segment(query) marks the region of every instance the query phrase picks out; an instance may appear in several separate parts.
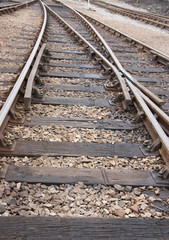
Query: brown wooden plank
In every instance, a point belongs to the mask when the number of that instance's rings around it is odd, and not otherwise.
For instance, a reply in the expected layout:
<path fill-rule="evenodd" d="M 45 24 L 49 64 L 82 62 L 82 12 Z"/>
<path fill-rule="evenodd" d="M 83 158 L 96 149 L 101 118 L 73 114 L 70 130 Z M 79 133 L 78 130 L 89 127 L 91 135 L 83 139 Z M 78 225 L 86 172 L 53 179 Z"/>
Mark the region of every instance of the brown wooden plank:
<path fill-rule="evenodd" d="M 138 53 L 131 53 L 133 54 L 127 53 L 125 51 L 125 54 L 122 50 L 121 52 L 115 51 L 115 55 L 119 58 L 120 62 L 122 60 L 120 58 L 122 57 L 124 61 L 125 58 L 134 59 L 138 60 Z"/>
<path fill-rule="evenodd" d="M 147 62 L 145 61 L 136 60 L 130 59 L 121 59 L 120 62 L 123 63 L 135 64 L 135 65 L 139 64 L 140 66 L 142 64 L 143 66 L 143 64 L 147 66 Z"/>
<path fill-rule="evenodd" d="M 44 64 L 50 67 L 60 67 L 69 68 L 73 68 L 88 69 L 101 69 L 101 66 L 97 65 L 86 64 L 74 63 L 57 63 L 51 62 L 53 63 L 46 63 Z"/>
<path fill-rule="evenodd" d="M 56 40 L 55 38 L 53 39 L 50 38 L 48 41 L 49 42 L 62 43 L 70 43 L 68 44 L 73 43 L 71 44 L 76 43 L 78 42 L 74 41 L 68 40 L 61 38 L 63 39 Z"/>
<path fill-rule="evenodd" d="M 114 54 L 119 53 L 121 53 L 126 54 L 124 53 L 129 53 L 133 54 L 133 53 L 137 54 L 138 52 L 138 51 L 133 49 L 129 49 L 121 48 L 122 49 L 118 48 L 113 48 L 112 46 L 112 50 L 116 53 Z"/>
<path fill-rule="evenodd" d="M 46 47 L 46 43 L 43 43 L 37 55 L 34 63 L 28 78 L 26 85 L 24 96 L 24 105 L 26 110 L 30 109 L 31 103 L 32 91 L 34 83 L 34 80 L 37 73 L 38 69 L 42 56 L 43 53 Z"/>
<path fill-rule="evenodd" d="M 73 184 L 78 182 L 82 182 L 88 185 L 99 184 L 110 185 L 119 184 L 125 186 L 165 186 L 169 186 L 169 180 L 163 180 L 157 176 L 157 173 L 153 173 L 149 171 L 129 170 L 125 170 L 113 169 L 109 170 L 103 169 L 97 169 L 75 168 L 63 168 L 43 167 L 21 166 L 8 166 L 5 177 L 2 177 L 7 181 L 36 183 L 55 184 Z"/>
<path fill-rule="evenodd" d="M 112 156 L 116 155 L 120 157 L 134 157 L 132 156 L 143 157 L 144 155 L 140 148 L 141 144 L 132 144 L 116 143 L 114 144 L 102 143 L 74 142 L 57 142 L 37 141 L 18 141 L 16 144 L 15 150 L 11 152 L 3 151 L 1 151 L 1 155 L 4 156 L 4 155 L 9 156 L 40 156 L 44 155 L 49 156 Z M 149 154 L 152 155 L 152 153 Z"/>
<path fill-rule="evenodd" d="M 50 56 L 47 55 L 46 57 L 49 59 L 58 60 L 69 60 L 73 61 L 77 60 L 78 62 L 78 60 L 83 61 L 87 61 L 92 60 L 88 57 L 87 59 L 86 57 L 84 58 L 83 56 L 77 55 L 73 56 L 73 59 L 72 56 L 66 56 L 68 55 L 62 56 L 61 57 L 58 53 L 58 55 L 54 55 Z"/>
<path fill-rule="evenodd" d="M 16 64 L 22 64 L 20 63 L 24 64 L 26 62 L 24 60 L 16 59 L 11 59 L 8 58 L 4 59 L 0 59 L 0 62 L 12 62 Z"/>
<path fill-rule="evenodd" d="M 18 73 L 18 69 L 16 68 L 0 68 L 0 72 L 3 73 L 10 73 L 17 74 Z"/>
<path fill-rule="evenodd" d="M 23 41 L 19 40 L 21 41 L 15 40 L 13 40 L 12 43 L 16 46 L 17 44 L 21 44 L 25 45 L 23 44 L 27 45 L 28 43 L 28 41 Z"/>
<path fill-rule="evenodd" d="M 35 183 L 40 182 L 38 183 L 55 184 L 59 184 L 66 183 L 73 184 L 79 182 L 83 182 L 86 184 L 103 184 L 105 183 L 100 169 L 94 169 L 92 172 L 92 169 L 62 168 L 43 167 L 17 166 L 8 166 L 7 172 L 5 178 L 5 180 L 10 181 L 17 181 Z"/>
<path fill-rule="evenodd" d="M 31 37 L 27 37 L 17 36 L 12 37 L 15 39 L 22 39 L 29 40 L 33 40 L 35 39 Z"/>
<path fill-rule="evenodd" d="M 47 96 L 43 99 L 37 99 L 33 98 L 32 101 L 32 103 L 38 103 L 46 105 L 77 105 L 94 106 L 107 107 L 111 107 L 112 104 L 110 105 L 108 100 L 106 99 L 96 99 L 78 98 L 60 97 L 47 97 Z"/>
<path fill-rule="evenodd" d="M 44 240 L 71 240 L 95 240 L 93 239 L 101 240 L 109 240 L 113 239 L 118 240 L 169 240 L 169 219 L 136 219 L 131 218 L 127 219 L 111 218 L 93 218 L 79 217 L 75 218 L 45 217 L 22 217 L 18 216 L 12 217 L 4 217 L 0 216 L 0 239 L 5 240 L 20 239 L 35 240 L 39 239 Z"/>
<path fill-rule="evenodd" d="M 19 46 L 13 45 L 15 46 L 11 45 L 8 45 L 9 48 L 14 49 L 28 49 L 28 47 Z"/>
<path fill-rule="evenodd" d="M 165 70 L 166 69 L 154 68 L 150 68 L 136 67 L 125 67 L 125 68 L 127 71 L 138 72 L 153 73 L 161 73 L 169 71 L 167 69 Z"/>
<path fill-rule="evenodd" d="M 88 79 L 92 79 L 107 80 L 107 77 L 103 76 L 99 74 L 82 73 L 73 72 L 75 73 L 69 72 L 40 72 L 40 74 L 39 75 L 43 77 L 51 77 L 66 78 L 73 78 Z"/>
<path fill-rule="evenodd" d="M 25 56 L 25 53 L 17 52 L 12 52 L 12 55 L 15 56 Z"/>
<path fill-rule="evenodd" d="M 84 51 L 70 50 L 61 50 L 63 49 L 59 50 L 53 50 L 48 48 L 47 50 L 51 53 L 56 53 L 54 54 L 62 53 L 73 54 L 82 55 L 86 55 L 86 52 Z"/>
<path fill-rule="evenodd" d="M 156 83 L 160 83 L 164 80 L 161 78 L 157 78 L 143 77 L 133 76 L 137 81 L 142 82 L 147 82 Z"/>
<path fill-rule="evenodd" d="M 88 128 L 105 129 L 124 130 L 130 130 L 134 129 L 134 125 L 130 125 L 129 123 L 126 123 L 121 120 L 102 120 L 104 119 L 99 120 L 91 119 L 78 118 L 74 118 L 54 117 L 32 117 L 28 119 L 30 120 L 25 120 L 24 125 L 31 126 L 37 125 L 40 126 L 47 126 L 53 124 L 57 126 L 58 126 L 62 125 L 67 127 L 84 128 Z"/>
<path fill-rule="evenodd" d="M 111 185 L 118 184 L 128 186 L 126 185 L 137 186 L 169 186 L 169 180 L 167 179 L 165 180 L 159 177 L 157 172 L 148 171 L 144 171 L 127 169 L 105 169 L 105 174 L 107 181 L 107 185 Z"/>
<path fill-rule="evenodd" d="M 149 88 L 149 90 L 153 92 L 155 94 L 159 96 L 168 96 L 169 98 L 169 90 L 165 89 L 157 89 Z"/>
<path fill-rule="evenodd" d="M 107 43 L 110 43 L 108 44 L 112 47 L 123 48 L 129 48 L 128 44 L 120 43 L 120 42 L 116 40 L 112 40 L 104 38 L 105 39 Z"/>
<path fill-rule="evenodd" d="M 89 86 L 81 85 L 65 84 L 48 84 L 47 82 L 46 87 L 48 89 L 60 89 L 68 91 L 75 91 L 90 92 L 104 92 L 106 91 L 104 87 L 102 86 L 98 86 L 94 85 L 90 86 L 89 84 Z"/>

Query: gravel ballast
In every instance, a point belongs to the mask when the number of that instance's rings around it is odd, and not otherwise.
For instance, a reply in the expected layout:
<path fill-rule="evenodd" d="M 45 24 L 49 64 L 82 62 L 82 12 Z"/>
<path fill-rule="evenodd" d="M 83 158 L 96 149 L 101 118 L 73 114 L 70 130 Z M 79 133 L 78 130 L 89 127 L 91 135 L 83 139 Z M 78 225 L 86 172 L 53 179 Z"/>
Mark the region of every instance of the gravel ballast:
<path fill-rule="evenodd" d="M 164 53 L 165 54 L 169 55 L 168 43 L 169 41 L 169 36 L 167 32 L 156 27 L 146 24 L 140 22 L 120 15 L 111 13 L 106 10 L 102 8 L 96 7 L 95 5 L 91 4 L 90 10 L 87 3 L 83 1 L 68 1 L 62 0 L 64 3 L 69 5 L 74 8 L 95 18 L 126 34 L 156 49 Z M 112 4 L 114 4 L 114 1 L 112 1 Z M 125 3 L 122 3 L 121 1 L 121 5 Z"/>
<path fill-rule="evenodd" d="M 103 186 L 104 185 L 87 186 L 80 182 L 74 185 L 64 184 L 57 186 L 53 185 L 49 186 L 40 183 L 36 184 L 19 183 L 12 182 L 10 183 L 3 181 L 0 190 L 1 197 L 0 204 L 0 216 L 14 216 L 18 215 L 21 216 L 48 216 L 71 217 L 71 216 L 78 217 L 82 216 L 93 217 L 112 217 L 116 218 L 120 217 L 129 218 L 134 218 L 138 217 L 143 218 L 159 218 L 161 219 L 168 218 L 167 211 L 155 205 L 159 202 L 162 202 L 163 207 L 168 204 L 168 200 L 160 198 L 160 189 L 158 188 L 148 187 L 155 196 L 150 196 L 145 193 L 146 187 L 133 188 L 129 186 L 124 187 L 117 184 L 113 187 Z"/>

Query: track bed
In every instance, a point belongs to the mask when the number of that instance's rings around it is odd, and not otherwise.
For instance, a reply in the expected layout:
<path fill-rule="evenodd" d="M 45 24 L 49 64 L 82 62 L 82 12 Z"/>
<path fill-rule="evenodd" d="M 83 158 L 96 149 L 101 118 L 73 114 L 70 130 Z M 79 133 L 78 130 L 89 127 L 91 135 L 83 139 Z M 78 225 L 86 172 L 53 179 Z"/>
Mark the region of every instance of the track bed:
<path fill-rule="evenodd" d="M 38 71 L 36 84 L 32 95 L 30 108 L 25 109 L 23 95 L 19 96 L 14 110 L 23 117 L 21 121 L 10 121 L 4 131 L 4 136 L 8 143 L 12 143 L 13 150 L 1 149 L 1 160 L 2 164 L 0 192 L 1 199 L 0 206 L 0 239 L 108 239 L 168 239 L 169 189 L 169 181 L 159 176 L 159 172 L 165 168 L 165 162 L 157 150 L 153 151 L 147 151 L 147 147 L 153 142 L 146 128 L 140 120 L 132 102 L 128 106 L 119 96 L 121 88 L 114 88 L 108 91 L 106 86 L 110 86 L 117 81 L 117 77 L 106 67 L 98 57 L 94 56 L 93 51 L 83 43 L 66 27 L 48 11 L 48 24 L 45 39 L 46 47 Z M 99 33 L 103 36 L 126 70 L 137 80 L 165 101 L 163 108 L 168 115 L 168 69 L 160 63 L 153 60 L 150 52 L 145 52 L 124 39 L 107 31 L 98 24 L 93 22 Z M 108 59 L 107 53 L 100 43 L 93 35 L 87 26 L 74 15 L 70 9 L 58 2 L 46 2 L 46 4 L 78 32 L 96 49 Z M 32 38 L 32 30 L 26 30 L 27 35 L 18 35 L 14 37 L 20 40 L 15 50 L 28 48 L 21 44 L 25 38 Z M 20 71 L 15 65 L 10 68 L 5 65 L 1 68 L 1 73 L 16 74 Z M 3 102 L 6 98 L 7 92 L 1 96 Z M 20 58 L 15 59 L 20 62 Z"/>

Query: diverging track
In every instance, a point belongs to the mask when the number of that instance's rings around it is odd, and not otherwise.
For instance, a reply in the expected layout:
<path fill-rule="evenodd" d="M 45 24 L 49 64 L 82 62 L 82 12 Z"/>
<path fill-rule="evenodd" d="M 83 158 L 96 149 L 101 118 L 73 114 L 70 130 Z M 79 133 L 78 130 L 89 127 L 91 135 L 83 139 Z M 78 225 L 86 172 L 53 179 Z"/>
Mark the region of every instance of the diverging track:
<path fill-rule="evenodd" d="M 82 238 L 93 239 L 93 235 L 89 230 L 85 231 L 88 220 L 97 239 L 112 238 L 116 235 L 116 239 L 120 238 L 115 230 L 104 232 L 98 228 L 98 224 L 108 230 L 110 225 L 115 224 L 125 239 L 129 239 L 133 236 L 144 239 L 150 236 L 154 238 L 163 234 L 163 238 L 167 240 L 168 197 L 168 120 L 167 83 L 168 70 L 161 64 L 153 61 L 151 53 L 144 52 L 125 40 L 113 35 L 108 27 L 104 29 L 99 27 L 100 23 L 94 23 L 98 32 L 76 12 L 59 2 L 46 2 L 45 6 L 48 12 L 48 22 L 44 37 L 32 62 L 31 67 L 23 78 L 24 89 L 15 106 L 16 111 L 26 117 L 22 123 L 9 123 L 7 127 L 2 122 L 3 128 L 1 134 L 3 140 L 14 144 L 8 149 L 7 144 L 1 147 L 2 172 L 1 170 L 2 207 L 0 220 L 1 228 L 1 236 L 5 239 L 11 239 L 19 221 L 29 229 L 34 225 L 36 233 L 32 233 L 34 238 L 44 235 L 44 239 L 54 239 L 57 233 L 61 240 L 66 237 L 76 239 Z M 20 226 L 17 236 L 29 237 L 30 233 Z M 79 216 L 94 217 L 90 219 L 66 218 Z M 77 221 L 82 221 L 82 227 L 77 230 Z M 129 234 L 125 228 L 132 225 L 132 230 Z M 46 227 L 47 231 L 41 230 L 36 224 Z M 36 216 L 36 218 L 22 218 L 22 216 Z M 58 227 L 65 230 L 58 234 Z M 9 115 L 10 110 L 7 110 L 7 119 L 10 120 Z M 11 216 L 15 216 L 15 221 L 11 221 Z M 165 112 L 160 111 L 162 104 Z M 146 128 L 150 131 L 151 139 L 148 134 Z M 108 221 L 97 217 L 109 218 Z M 165 89 L 158 89 L 162 84 Z M 54 223 L 50 216 L 55 217 Z M 62 217 L 61 223 L 57 217 Z M 161 101 L 158 95 L 163 96 Z M 142 120 L 146 127 L 142 124 Z"/>
<path fill-rule="evenodd" d="M 92 1 L 92 3 L 100 7 L 107 9 L 107 10 L 116 14 L 120 14 L 121 15 L 126 16 L 135 20 L 138 20 L 146 23 L 152 25 L 168 30 L 169 28 L 169 18 L 168 16 L 164 16 L 147 12 L 144 12 L 136 10 L 127 9 L 113 4 L 109 4 L 102 1 Z"/>

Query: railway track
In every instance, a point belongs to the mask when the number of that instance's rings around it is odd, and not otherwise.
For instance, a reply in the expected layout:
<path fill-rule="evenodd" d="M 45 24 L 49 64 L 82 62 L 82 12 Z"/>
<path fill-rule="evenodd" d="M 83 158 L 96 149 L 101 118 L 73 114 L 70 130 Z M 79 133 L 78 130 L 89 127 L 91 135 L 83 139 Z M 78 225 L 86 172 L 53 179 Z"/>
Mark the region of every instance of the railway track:
<path fill-rule="evenodd" d="M 18 2 L 17 4 L 11 3 L 7 5 L 8 4 L 4 4 L 0 3 L 0 8 L 1 10 L 5 8 L 12 7 L 18 5 Z"/>
<path fill-rule="evenodd" d="M 93 20 L 92 25 L 71 8 L 56 1 L 35 4 L 36 10 L 42 8 L 44 17 L 41 31 L 32 53 L 25 64 L 12 90 L 5 101 L 6 95 L 1 98 L 3 104 L 0 112 L 1 140 L 1 200 L 0 209 L 1 239 L 27 238 L 34 239 L 56 239 L 56 234 L 59 239 L 104 239 L 108 238 L 125 239 L 168 239 L 168 147 L 168 80 L 167 57 L 153 50 L 156 60 L 152 57 L 152 50 L 133 46 L 132 41 L 128 41 L 123 37 L 119 38 L 118 34 L 113 35 L 111 29 Z M 5 64 L 0 71 L 10 74 L 18 74 L 19 69 L 13 66 L 9 69 Z M 32 29 L 27 36 L 20 34 L 17 49 L 21 49 L 22 38 L 32 38 Z M 42 42 L 41 41 L 45 27 L 46 15 L 48 22 Z M 11 116 L 18 115 L 24 118 L 16 118 L 12 120 Z M 19 95 L 20 87 L 23 83 L 23 89 Z M 129 233 L 128 228 L 133 228 Z"/>
<path fill-rule="evenodd" d="M 9 1 L 8 4 L 5 4 L 0 2 L 0 15 L 2 15 L 2 14 L 10 12 L 15 11 L 24 7 L 25 7 L 26 4 L 29 4 L 27 5 L 31 4 L 32 1 L 25 1 L 21 3 L 17 2 L 16 3 L 12 2 Z"/>
<path fill-rule="evenodd" d="M 169 28 L 169 17 L 156 14 L 154 14 L 147 12 L 143 12 L 136 10 L 127 9 L 113 4 L 109 4 L 102 1 L 90 1 L 94 4 L 98 6 L 106 9 L 116 14 L 120 14 L 121 15 L 126 16 L 132 19 L 141 21 L 154 26 L 162 28 L 168 30 Z"/>

